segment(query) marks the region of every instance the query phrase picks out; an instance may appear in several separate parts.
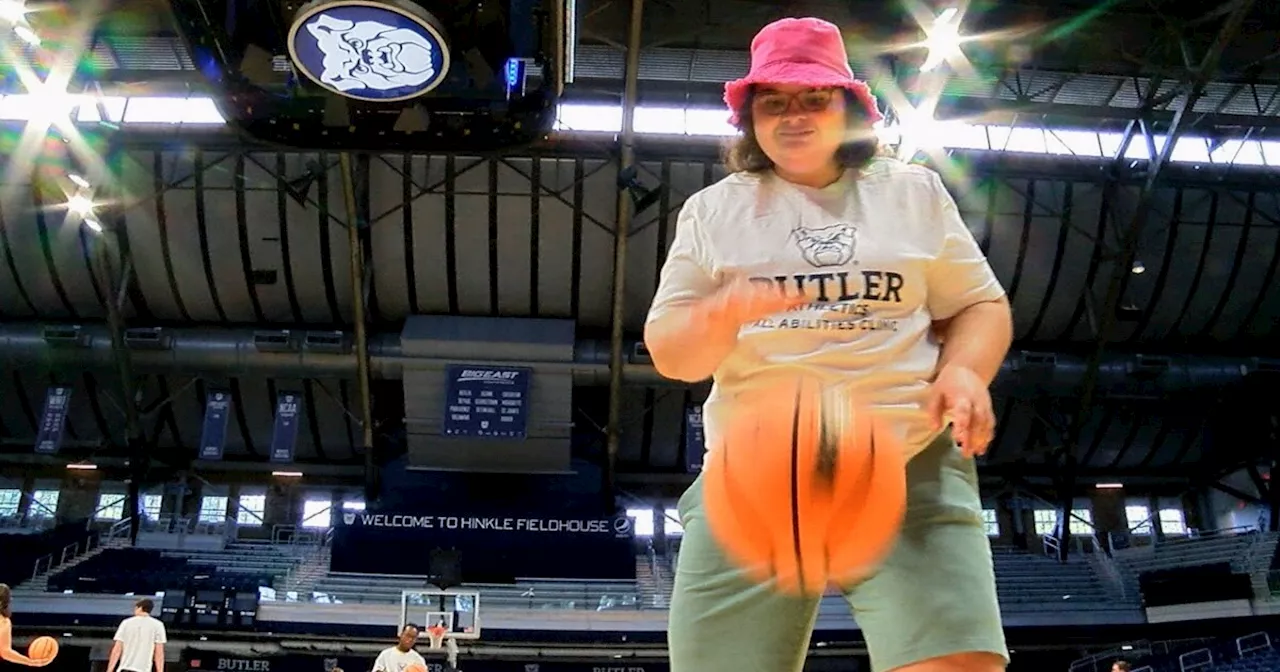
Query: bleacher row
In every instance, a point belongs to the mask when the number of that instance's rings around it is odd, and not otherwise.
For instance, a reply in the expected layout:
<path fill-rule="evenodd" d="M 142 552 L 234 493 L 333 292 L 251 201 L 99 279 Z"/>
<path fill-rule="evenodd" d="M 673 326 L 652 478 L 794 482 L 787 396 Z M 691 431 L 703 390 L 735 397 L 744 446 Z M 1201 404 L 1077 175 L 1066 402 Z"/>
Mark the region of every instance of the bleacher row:
<path fill-rule="evenodd" d="M 329 571 L 327 549 L 286 544 L 233 542 L 200 550 L 113 548 L 109 543 L 29 582 L 36 557 L 71 539 L 60 528 L 40 535 L 23 535 L 36 543 L 27 550 L 4 559 L 21 571 L 10 572 L 10 581 L 29 591 L 124 594 L 152 594 L 177 585 L 240 590 L 261 586 L 273 588 L 277 600 L 330 603 L 398 603 L 403 589 L 424 589 L 426 577 L 349 574 Z M 1116 552 L 1114 562 L 1098 554 L 1075 554 L 1064 564 L 1040 554 L 997 546 L 993 548 L 999 598 L 1005 612 L 1135 609 L 1140 605 L 1137 577 L 1141 572 L 1228 561 L 1244 572 L 1264 574 L 1275 552 L 1276 534 L 1247 533 L 1182 540 Z M 466 586 L 481 593 L 488 607 L 532 609 L 583 609 L 594 610 L 666 608 L 674 575 L 675 555 L 664 556 L 647 553 L 637 557 L 637 579 L 621 581 L 566 581 L 532 580 L 511 584 Z"/>
<path fill-rule="evenodd" d="M 293 562 L 280 556 L 245 557 L 243 548 L 233 548 L 203 556 L 186 557 L 182 554 L 142 548 L 110 548 L 75 565 L 55 573 L 48 578 L 47 591 L 110 594 L 153 594 L 181 586 L 204 589 L 254 590 L 261 586 L 272 586 L 278 577 L 285 575 Z"/>
<path fill-rule="evenodd" d="M 87 520 L 68 522 L 47 530 L 8 532 L 0 535 L 0 582 L 13 586 L 33 578 L 33 576 L 92 551 L 99 543 L 99 532 L 87 530 Z"/>

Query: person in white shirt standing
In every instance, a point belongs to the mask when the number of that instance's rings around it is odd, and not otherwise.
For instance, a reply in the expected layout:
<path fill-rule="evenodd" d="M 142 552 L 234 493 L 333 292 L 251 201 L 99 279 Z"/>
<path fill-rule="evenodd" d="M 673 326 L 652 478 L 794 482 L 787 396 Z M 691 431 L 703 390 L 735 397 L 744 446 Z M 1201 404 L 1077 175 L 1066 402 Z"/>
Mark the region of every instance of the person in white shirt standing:
<path fill-rule="evenodd" d="M 152 600 L 144 598 L 136 602 L 133 616 L 122 621 L 114 636 L 114 643 L 109 656 L 107 672 L 151 672 L 153 668 L 155 672 L 164 672 L 165 657 L 164 646 L 167 642 L 166 630 L 162 622 L 150 615 L 155 606 Z"/>
<path fill-rule="evenodd" d="M 419 636 L 419 628 L 413 624 L 407 624 L 401 632 L 396 645 L 385 649 L 378 656 L 375 661 L 372 672 L 404 672 L 414 665 L 419 666 L 425 671 L 427 666 L 424 659 L 414 648 Z"/>

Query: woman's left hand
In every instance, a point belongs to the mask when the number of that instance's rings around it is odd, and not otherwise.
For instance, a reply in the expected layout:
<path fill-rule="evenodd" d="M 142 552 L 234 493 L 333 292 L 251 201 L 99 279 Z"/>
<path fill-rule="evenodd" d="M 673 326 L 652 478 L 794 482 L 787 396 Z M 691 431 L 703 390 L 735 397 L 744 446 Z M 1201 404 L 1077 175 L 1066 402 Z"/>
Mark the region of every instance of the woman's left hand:
<path fill-rule="evenodd" d="M 947 420 L 951 421 L 953 434 L 965 457 L 984 455 L 994 436 L 995 418 L 988 385 L 978 374 L 968 368 L 951 365 L 941 369 L 930 386 L 925 408 L 933 419 L 938 429 L 942 428 Z"/>

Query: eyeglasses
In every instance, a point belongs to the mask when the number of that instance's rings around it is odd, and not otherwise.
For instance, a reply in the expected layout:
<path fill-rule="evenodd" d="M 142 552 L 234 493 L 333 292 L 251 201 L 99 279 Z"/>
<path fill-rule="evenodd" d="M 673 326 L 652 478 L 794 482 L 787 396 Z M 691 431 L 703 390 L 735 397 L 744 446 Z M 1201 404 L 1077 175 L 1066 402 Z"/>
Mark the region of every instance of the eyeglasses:
<path fill-rule="evenodd" d="M 786 114 L 791 107 L 793 101 L 797 102 L 801 111 L 807 113 L 818 113 L 826 111 L 831 104 L 837 91 L 836 89 L 810 89 L 794 93 L 768 92 L 755 94 L 752 103 L 753 112 L 760 115 L 771 116 L 780 116 Z"/>

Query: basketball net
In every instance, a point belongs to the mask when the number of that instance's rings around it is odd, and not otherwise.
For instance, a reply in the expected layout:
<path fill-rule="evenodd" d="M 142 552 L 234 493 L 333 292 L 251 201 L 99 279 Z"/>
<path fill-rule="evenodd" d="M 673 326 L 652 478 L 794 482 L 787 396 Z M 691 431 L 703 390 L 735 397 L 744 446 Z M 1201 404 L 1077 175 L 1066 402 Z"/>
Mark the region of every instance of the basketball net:
<path fill-rule="evenodd" d="M 439 650 L 443 648 L 447 629 L 441 625 L 433 625 L 426 629 L 430 644 L 431 650 Z"/>

